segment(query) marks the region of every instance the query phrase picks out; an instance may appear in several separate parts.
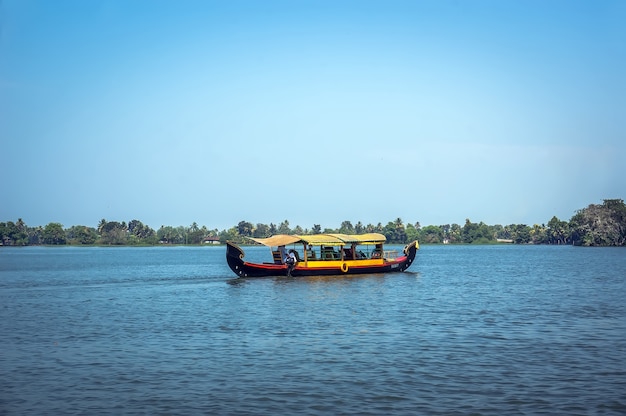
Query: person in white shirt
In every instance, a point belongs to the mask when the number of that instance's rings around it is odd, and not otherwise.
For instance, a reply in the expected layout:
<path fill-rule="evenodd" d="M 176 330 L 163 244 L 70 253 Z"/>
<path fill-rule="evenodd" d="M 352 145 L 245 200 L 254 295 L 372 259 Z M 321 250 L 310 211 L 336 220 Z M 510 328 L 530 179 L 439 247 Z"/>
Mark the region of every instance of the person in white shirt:
<path fill-rule="evenodd" d="M 287 265 L 287 276 L 291 278 L 291 273 L 295 267 L 297 260 L 294 249 L 290 249 L 288 254 L 285 258 L 285 262 Z"/>

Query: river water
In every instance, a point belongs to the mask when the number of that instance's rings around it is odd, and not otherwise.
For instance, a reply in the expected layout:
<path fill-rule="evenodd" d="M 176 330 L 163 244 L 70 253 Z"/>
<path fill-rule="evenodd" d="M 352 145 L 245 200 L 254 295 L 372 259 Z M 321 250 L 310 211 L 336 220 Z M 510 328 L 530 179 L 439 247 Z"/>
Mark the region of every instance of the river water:
<path fill-rule="evenodd" d="M 273 414 L 334 415 L 379 415 L 626 414 L 626 249 L 535 246 L 422 246 L 409 272 L 352 277 L 236 279 L 225 263 L 225 247 L 75 248 L 0 248 L 0 415 L 80 414 L 245 415 Z M 247 259 L 261 259 L 270 253 L 257 247 L 247 249 Z"/>

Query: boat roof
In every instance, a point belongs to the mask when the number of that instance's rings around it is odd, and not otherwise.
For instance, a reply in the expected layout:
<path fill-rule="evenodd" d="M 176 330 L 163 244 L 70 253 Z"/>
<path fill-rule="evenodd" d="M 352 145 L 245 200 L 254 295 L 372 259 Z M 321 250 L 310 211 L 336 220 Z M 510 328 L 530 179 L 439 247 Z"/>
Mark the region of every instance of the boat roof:
<path fill-rule="evenodd" d="M 251 240 L 269 247 L 275 247 L 283 245 L 288 245 L 298 243 L 304 243 L 314 245 L 321 245 L 336 246 L 350 244 L 377 244 L 385 242 L 386 238 L 383 234 L 377 233 L 370 233 L 354 235 L 331 233 L 325 234 L 301 235 L 290 235 L 280 234 L 265 238 L 255 238 L 249 237 Z"/>

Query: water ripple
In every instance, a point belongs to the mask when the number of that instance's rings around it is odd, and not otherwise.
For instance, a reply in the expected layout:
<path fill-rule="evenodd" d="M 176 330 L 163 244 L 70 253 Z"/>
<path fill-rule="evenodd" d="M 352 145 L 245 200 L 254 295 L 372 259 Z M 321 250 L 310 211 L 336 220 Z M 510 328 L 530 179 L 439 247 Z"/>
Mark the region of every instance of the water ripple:
<path fill-rule="evenodd" d="M 565 414 L 626 414 L 626 373 L 622 362 L 626 354 L 626 257 L 623 250 L 558 247 L 425 247 L 420 252 L 412 273 L 338 278 L 274 279 L 233 279 L 225 268 L 223 248 L 165 249 L 52 249 L 0 250 L 0 330 L 4 337 L 0 361 L 0 414 L 195 414 L 252 415 L 276 413 L 317 415 L 338 414 L 370 415 Z"/>

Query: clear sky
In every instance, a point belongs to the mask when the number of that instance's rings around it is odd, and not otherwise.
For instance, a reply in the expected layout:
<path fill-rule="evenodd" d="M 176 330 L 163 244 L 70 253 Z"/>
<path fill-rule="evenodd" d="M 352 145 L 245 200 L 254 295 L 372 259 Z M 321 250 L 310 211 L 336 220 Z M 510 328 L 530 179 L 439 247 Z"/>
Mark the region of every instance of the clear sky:
<path fill-rule="evenodd" d="M 526 0 L 322 1 L 1 0 L 0 5 L 0 153 L 2 162 L 0 222 L 23 220 L 30 226 L 59 222 L 65 226 L 80 225 L 96 226 L 100 219 L 122 222 L 137 219 L 152 227 L 189 225 L 193 222 L 222 230 L 243 220 L 251 222 L 337 228 L 344 220 L 363 224 L 394 221 L 432 225 L 483 221 L 491 225 L 547 223 L 553 215 L 568 221 L 575 211 L 608 198 L 626 198 L 626 1 Z"/>

